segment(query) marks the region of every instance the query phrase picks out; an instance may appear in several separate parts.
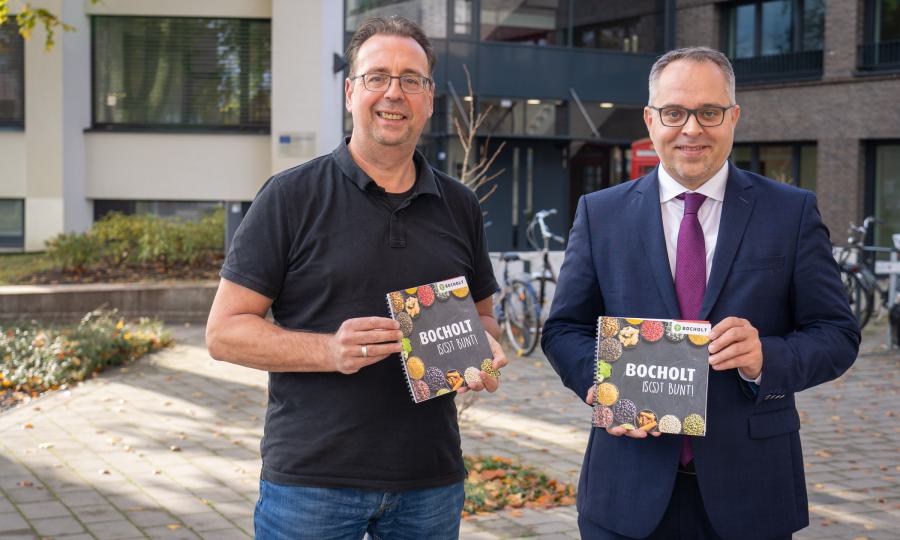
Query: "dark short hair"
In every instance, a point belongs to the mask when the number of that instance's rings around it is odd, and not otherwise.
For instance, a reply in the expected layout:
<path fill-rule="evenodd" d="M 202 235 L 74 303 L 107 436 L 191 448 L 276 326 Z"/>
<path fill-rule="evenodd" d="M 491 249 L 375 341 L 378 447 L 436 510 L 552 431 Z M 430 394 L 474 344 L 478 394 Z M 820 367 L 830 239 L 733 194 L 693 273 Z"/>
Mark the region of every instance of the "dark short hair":
<path fill-rule="evenodd" d="M 650 71 L 649 80 L 649 105 L 653 104 L 657 82 L 663 70 L 670 64 L 679 60 L 684 60 L 696 62 L 711 62 L 722 72 L 726 80 L 727 89 L 731 102 L 735 103 L 735 75 L 730 61 L 722 52 L 706 47 L 689 47 L 669 51 L 656 60 Z"/>
<path fill-rule="evenodd" d="M 429 76 L 433 73 L 436 62 L 436 56 L 433 48 L 423 29 L 416 23 L 404 17 L 398 15 L 394 15 L 387 18 L 377 17 L 367 19 L 359 26 L 352 36 L 345 53 L 345 57 L 350 69 L 350 74 L 354 75 L 354 64 L 359 50 L 365 41 L 376 35 L 390 35 L 410 38 L 416 41 L 425 52 L 428 62 Z"/>

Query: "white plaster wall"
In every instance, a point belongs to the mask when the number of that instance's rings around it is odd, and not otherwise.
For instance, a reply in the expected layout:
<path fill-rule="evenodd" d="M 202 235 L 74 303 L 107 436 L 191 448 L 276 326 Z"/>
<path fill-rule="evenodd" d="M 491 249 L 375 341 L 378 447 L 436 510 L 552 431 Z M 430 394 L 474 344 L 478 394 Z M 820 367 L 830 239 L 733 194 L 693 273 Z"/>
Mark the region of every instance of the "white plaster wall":
<path fill-rule="evenodd" d="M 24 198 L 26 194 L 25 134 L 21 131 L 0 131 L 0 198 Z"/>
<path fill-rule="evenodd" d="M 85 13 L 91 15 L 170 16 L 259 18 L 270 18 L 272 13 L 272 0 L 140 0 L 103 0 L 93 5 L 89 0 L 83 0 Z M 322 0 L 328 2 L 333 0 Z"/>
<path fill-rule="evenodd" d="M 25 251 L 40 251 L 45 249 L 44 241 L 62 232 L 64 227 L 63 220 L 63 199 L 58 197 L 28 197 L 25 202 Z"/>
<path fill-rule="evenodd" d="M 86 133 L 88 199 L 165 200 L 251 200 L 270 174 L 269 135 L 237 134 L 105 133 Z"/>
<path fill-rule="evenodd" d="M 84 130 L 91 126 L 91 83 L 90 79 L 91 67 L 91 37 L 89 20 L 77 2 L 65 1 L 63 5 L 63 19 L 77 27 L 78 31 L 67 33 L 59 42 L 63 57 L 62 69 L 63 91 L 60 97 L 62 102 L 63 164 L 62 176 L 63 200 L 63 230 L 67 232 L 82 232 L 89 228 L 93 219 L 92 204 L 86 199 L 86 169 L 84 139 Z"/>
<path fill-rule="evenodd" d="M 289 168 L 331 151 L 340 141 L 341 132 L 343 93 L 343 73 L 332 73 L 333 54 L 342 54 L 343 2 L 315 0 L 272 0 L 272 68 L 273 74 L 271 164 L 273 173 Z M 292 151 L 287 151 L 280 142 L 281 135 L 302 136 L 306 142 Z"/>
<path fill-rule="evenodd" d="M 63 195 L 63 62 L 63 48 L 59 42 L 67 37 L 56 32 L 57 44 L 50 52 L 44 49 L 45 33 L 38 24 L 31 38 L 25 44 L 25 120 L 27 197 L 61 199 Z M 42 0 L 31 5 L 36 8 L 46 8 L 61 14 L 62 0 Z M 26 226 L 26 238 L 30 234 Z"/>

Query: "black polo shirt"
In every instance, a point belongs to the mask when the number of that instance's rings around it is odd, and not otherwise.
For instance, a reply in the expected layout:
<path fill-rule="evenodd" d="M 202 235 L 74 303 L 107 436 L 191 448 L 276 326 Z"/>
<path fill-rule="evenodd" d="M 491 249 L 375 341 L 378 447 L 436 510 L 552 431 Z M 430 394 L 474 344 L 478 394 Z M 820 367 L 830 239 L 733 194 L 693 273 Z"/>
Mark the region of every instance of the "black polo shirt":
<path fill-rule="evenodd" d="M 460 182 L 432 168 L 417 151 L 414 157 L 418 177 L 408 197 L 397 205 L 354 163 L 345 141 L 332 153 L 275 175 L 262 187 L 237 231 L 220 276 L 273 299 L 272 310 L 277 325 L 294 330 L 334 333 L 347 318 L 389 315 L 386 299 L 387 292 L 466 275 L 474 301 L 482 300 L 498 290 L 486 247 L 481 208 L 474 194 Z M 447 485 L 465 478 L 453 393 L 415 405 L 409 394 L 398 354 L 349 375 L 337 373 L 271 373 L 262 452 L 262 479 L 278 483 L 385 490 L 404 490 Z"/>

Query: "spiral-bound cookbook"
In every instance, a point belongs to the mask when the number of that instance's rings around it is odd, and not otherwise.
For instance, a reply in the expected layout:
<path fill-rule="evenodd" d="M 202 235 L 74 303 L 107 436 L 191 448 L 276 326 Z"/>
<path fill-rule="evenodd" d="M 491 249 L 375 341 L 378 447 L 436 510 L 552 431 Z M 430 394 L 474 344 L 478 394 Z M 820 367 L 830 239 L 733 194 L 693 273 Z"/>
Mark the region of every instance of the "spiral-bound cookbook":
<path fill-rule="evenodd" d="M 648 432 L 658 431 L 663 433 L 702 436 L 706 435 L 706 408 L 709 364 L 708 337 L 711 327 L 710 322 L 652 319 L 604 317 L 598 318 L 593 426 L 603 428 L 621 426 L 631 429 L 642 429 Z"/>
<path fill-rule="evenodd" d="M 465 278 L 461 276 L 440 282 L 421 285 L 389 293 L 387 299 L 392 318 L 399 322 L 403 334 L 401 358 L 404 372 L 412 398 L 417 403 L 456 391 L 460 388 L 480 381 L 480 371 L 496 376 L 492 366 L 492 353 Z"/>

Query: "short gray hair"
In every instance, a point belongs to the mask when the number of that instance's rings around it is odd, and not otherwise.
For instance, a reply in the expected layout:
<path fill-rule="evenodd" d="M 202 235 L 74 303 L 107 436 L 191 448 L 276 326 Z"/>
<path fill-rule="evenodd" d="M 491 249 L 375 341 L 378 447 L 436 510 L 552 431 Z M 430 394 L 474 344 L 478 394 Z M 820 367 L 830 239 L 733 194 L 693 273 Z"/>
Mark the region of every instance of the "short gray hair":
<path fill-rule="evenodd" d="M 686 60 L 696 62 L 711 62 L 719 68 L 725 77 L 727 86 L 727 90 L 731 104 L 735 104 L 735 75 L 731 64 L 727 57 L 721 52 L 707 47 L 690 47 L 677 49 L 667 52 L 657 60 L 652 67 L 649 76 L 649 94 L 648 105 L 652 105 L 655 94 L 656 84 L 664 69 L 670 64 L 679 60 Z"/>
<path fill-rule="evenodd" d="M 358 52 L 365 41 L 376 35 L 389 35 L 410 38 L 416 41 L 424 50 L 428 62 L 429 76 L 433 74 L 434 69 L 437 59 L 433 46 L 420 25 L 400 15 L 393 15 L 387 18 L 373 17 L 365 20 L 355 31 L 348 45 L 345 55 L 349 68 L 349 72 L 351 76 L 355 75 L 355 63 Z"/>

